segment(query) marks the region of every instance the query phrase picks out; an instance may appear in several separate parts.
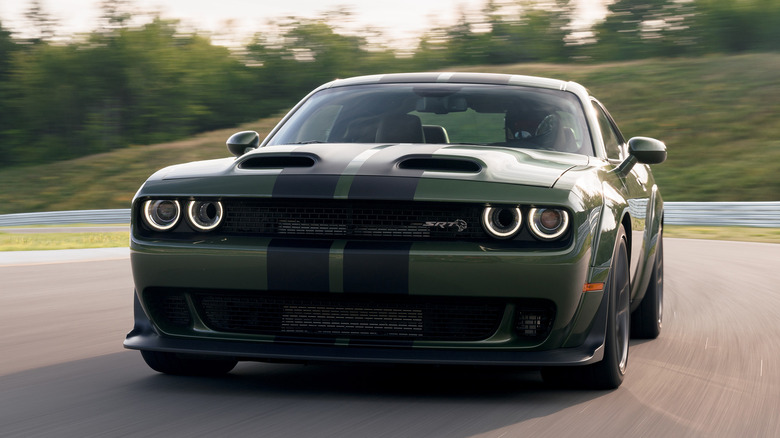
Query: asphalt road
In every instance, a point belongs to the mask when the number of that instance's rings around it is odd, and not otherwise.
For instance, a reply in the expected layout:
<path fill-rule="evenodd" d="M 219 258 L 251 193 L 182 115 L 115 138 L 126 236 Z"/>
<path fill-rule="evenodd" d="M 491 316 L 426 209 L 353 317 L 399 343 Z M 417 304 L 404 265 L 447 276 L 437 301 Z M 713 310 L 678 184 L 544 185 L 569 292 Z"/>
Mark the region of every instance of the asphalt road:
<path fill-rule="evenodd" d="M 614 391 L 578 391 L 551 389 L 543 385 L 536 371 L 370 366 L 308 366 L 243 363 L 224 378 L 190 378 L 159 375 L 147 368 L 137 352 L 123 350 L 120 343 L 131 326 L 132 284 L 127 256 L 105 260 L 87 256 L 74 263 L 57 259 L 24 260 L 22 265 L 0 267 L 0 436 L 251 436 L 274 437 L 470 437 L 560 436 L 701 437 L 779 437 L 780 431 L 780 245 L 666 239 L 666 317 L 662 334 L 656 341 L 632 342 L 628 374 L 622 387 Z"/>

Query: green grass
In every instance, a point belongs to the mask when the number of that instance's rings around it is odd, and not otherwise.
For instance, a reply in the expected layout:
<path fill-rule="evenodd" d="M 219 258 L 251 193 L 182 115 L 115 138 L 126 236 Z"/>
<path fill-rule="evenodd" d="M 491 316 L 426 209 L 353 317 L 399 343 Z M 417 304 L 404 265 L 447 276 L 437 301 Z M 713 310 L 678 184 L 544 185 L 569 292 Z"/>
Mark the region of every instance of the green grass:
<path fill-rule="evenodd" d="M 66 211 L 71 210 L 129 208 L 132 198 L 137 190 L 150 175 L 161 168 L 172 164 L 230 156 L 224 143 L 228 137 L 238 131 L 252 129 L 265 136 L 278 121 L 278 117 L 232 128 L 204 133 L 184 140 L 154 145 L 133 146 L 109 152 L 56 163 L 0 170 L 0 214 L 45 211 Z"/>
<path fill-rule="evenodd" d="M 609 108 L 627 137 L 640 135 L 659 138 L 668 144 L 669 156 L 667 162 L 653 168 L 665 201 L 756 201 L 780 199 L 780 77 L 780 54 L 749 54 L 736 56 L 717 56 L 689 59 L 658 59 L 606 64 L 531 64 L 454 68 L 448 70 L 482 71 L 537 75 L 575 80 L 583 84 Z M 264 135 L 277 123 L 278 117 L 233 128 L 203 134 L 176 142 L 144 146 L 132 146 L 111 152 L 57 163 L 0 170 L 0 214 L 25 212 L 86 209 L 128 208 L 133 195 L 146 178 L 157 169 L 176 163 L 229 156 L 224 144 L 229 135 L 239 130 L 253 129 Z"/>
<path fill-rule="evenodd" d="M 129 232 L 64 233 L 44 233 L 22 234 L 13 234 L 0 232 L 0 251 L 25 251 L 71 249 L 100 248 L 127 247 L 129 243 Z"/>
<path fill-rule="evenodd" d="M 715 227 L 693 226 L 678 226 L 668 225 L 664 227 L 664 237 L 715 240 L 740 241 L 751 242 L 774 243 L 780 243 L 780 228 L 735 227 Z"/>

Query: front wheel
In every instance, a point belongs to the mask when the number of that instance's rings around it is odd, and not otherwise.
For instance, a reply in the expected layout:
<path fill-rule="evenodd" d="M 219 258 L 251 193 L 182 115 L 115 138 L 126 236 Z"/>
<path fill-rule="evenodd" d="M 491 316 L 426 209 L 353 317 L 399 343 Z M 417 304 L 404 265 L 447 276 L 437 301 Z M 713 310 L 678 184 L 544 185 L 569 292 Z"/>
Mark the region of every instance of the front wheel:
<path fill-rule="evenodd" d="M 225 374 L 231 371 L 236 366 L 237 361 L 233 359 L 227 359 L 217 358 L 215 359 L 198 357 L 173 353 L 141 350 L 141 353 L 144 360 L 150 368 L 161 373 L 177 375 L 198 376 L 215 376 Z"/>
<path fill-rule="evenodd" d="M 631 320 L 631 337 L 639 339 L 654 339 L 658 337 L 662 327 L 663 313 L 663 243 L 662 232 L 659 232 L 656 257 L 651 276 L 645 295 L 637 309 L 633 312 Z"/>
<path fill-rule="evenodd" d="M 570 386 L 594 389 L 615 389 L 622 384 L 627 369 L 629 346 L 630 322 L 630 310 L 629 306 L 630 296 L 629 264 L 626 233 L 622 225 L 618 229 L 615 249 L 607 283 L 608 303 L 608 314 L 603 359 L 599 362 L 590 365 L 569 367 L 554 367 L 542 369 L 542 376 L 545 381 L 557 385 Z"/>

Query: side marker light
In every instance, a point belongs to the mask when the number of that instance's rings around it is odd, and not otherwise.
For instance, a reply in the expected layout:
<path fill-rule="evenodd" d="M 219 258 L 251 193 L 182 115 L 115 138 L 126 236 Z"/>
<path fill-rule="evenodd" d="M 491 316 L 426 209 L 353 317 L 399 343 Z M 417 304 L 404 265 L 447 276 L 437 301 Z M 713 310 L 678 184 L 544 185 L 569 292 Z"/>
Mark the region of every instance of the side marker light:
<path fill-rule="evenodd" d="M 605 283 L 585 283 L 583 289 L 583 293 L 586 292 L 591 292 L 600 291 L 604 290 L 604 287 Z"/>

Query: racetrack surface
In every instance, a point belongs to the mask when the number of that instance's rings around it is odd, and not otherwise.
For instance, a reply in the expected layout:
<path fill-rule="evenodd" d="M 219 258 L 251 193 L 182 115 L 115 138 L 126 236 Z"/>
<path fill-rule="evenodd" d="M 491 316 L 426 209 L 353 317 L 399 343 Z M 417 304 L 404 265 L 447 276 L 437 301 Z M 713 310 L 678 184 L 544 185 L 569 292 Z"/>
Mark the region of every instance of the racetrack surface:
<path fill-rule="evenodd" d="M 655 341 L 632 341 L 628 374 L 622 387 L 614 391 L 580 391 L 552 389 L 543 384 L 536 370 L 372 366 L 292 365 L 241 363 L 230 375 L 220 378 L 191 378 L 160 375 L 147 368 L 137 351 L 122 350 L 122 340 L 132 324 L 132 282 L 126 253 L 85 257 L 73 262 L 57 258 L 0 265 L 0 436 L 148 436 L 387 437 L 631 436 L 636 437 L 780 437 L 780 245 L 672 239 L 665 239 L 665 320 L 662 335 Z"/>

